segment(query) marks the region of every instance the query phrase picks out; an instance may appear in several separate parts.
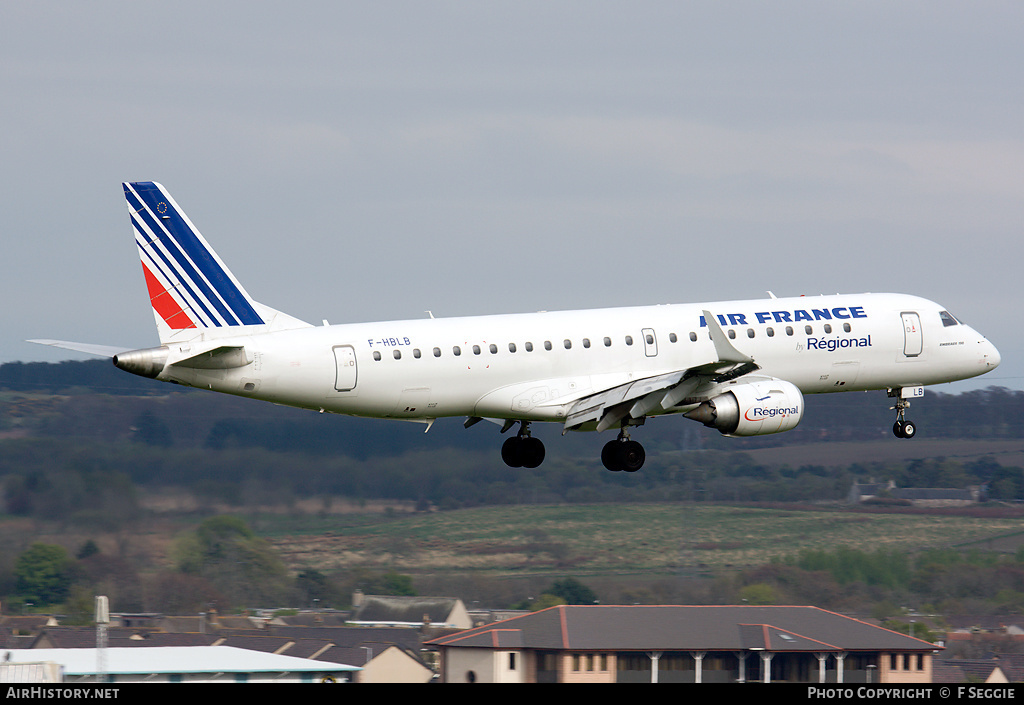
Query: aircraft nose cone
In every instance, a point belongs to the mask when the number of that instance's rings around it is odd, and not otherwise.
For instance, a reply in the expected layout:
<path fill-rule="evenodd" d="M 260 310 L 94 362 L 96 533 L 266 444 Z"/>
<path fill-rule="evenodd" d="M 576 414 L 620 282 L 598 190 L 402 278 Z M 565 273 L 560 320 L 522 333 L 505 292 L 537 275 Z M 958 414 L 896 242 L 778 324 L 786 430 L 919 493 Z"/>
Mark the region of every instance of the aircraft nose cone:
<path fill-rule="evenodd" d="M 1001 357 L 996 347 L 988 341 L 985 341 L 987 347 L 984 356 L 985 364 L 991 369 L 993 369 L 999 365 L 1001 361 Z"/>

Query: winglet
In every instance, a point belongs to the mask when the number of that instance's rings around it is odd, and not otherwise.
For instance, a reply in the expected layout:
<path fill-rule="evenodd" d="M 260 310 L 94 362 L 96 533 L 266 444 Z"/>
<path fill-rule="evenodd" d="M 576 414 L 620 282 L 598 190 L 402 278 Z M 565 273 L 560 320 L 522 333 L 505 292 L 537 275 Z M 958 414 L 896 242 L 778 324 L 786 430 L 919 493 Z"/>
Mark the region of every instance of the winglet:
<path fill-rule="evenodd" d="M 753 358 L 742 353 L 735 348 L 730 341 L 714 316 L 709 311 L 705 310 L 702 312 L 716 350 L 720 362 L 748 363 L 753 362 Z"/>

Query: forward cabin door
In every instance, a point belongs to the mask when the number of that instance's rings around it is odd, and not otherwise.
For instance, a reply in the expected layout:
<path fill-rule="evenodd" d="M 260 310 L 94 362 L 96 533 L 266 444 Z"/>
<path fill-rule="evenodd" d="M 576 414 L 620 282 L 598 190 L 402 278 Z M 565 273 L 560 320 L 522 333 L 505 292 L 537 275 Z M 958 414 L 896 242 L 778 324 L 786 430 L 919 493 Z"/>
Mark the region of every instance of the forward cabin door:
<path fill-rule="evenodd" d="M 903 312 L 901 314 L 905 335 L 905 344 L 904 353 L 906 357 L 915 357 L 921 355 L 923 348 L 923 338 L 919 314 L 915 312 Z"/>

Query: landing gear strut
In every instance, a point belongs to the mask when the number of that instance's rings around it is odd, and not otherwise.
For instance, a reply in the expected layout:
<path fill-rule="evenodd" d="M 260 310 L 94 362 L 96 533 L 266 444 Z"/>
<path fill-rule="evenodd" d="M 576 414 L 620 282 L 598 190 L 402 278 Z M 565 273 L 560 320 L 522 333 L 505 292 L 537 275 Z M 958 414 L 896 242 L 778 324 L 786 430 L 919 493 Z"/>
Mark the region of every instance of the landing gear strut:
<path fill-rule="evenodd" d="M 897 411 L 897 419 L 893 426 L 893 433 L 898 438 L 909 439 L 914 437 L 917 431 L 916 424 L 905 419 L 905 410 L 910 406 L 910 402 L 901 396 L 901 390 L 896 389 L 889 392 L 890 396 L 896 399 L 895 406 L 890 408 Z"/>
<path fill-rule="evenodd" d="M 528 421 L 521 421 L 519 434 L 509 438 L 503 443 L 501 453 L 503 461 L 510 467 L 536 468 L 543 462 L 545 455 L 545 447 L 539 439 L 533 438 L 530 434 Z"/>
<path fill-rule="evenodd" d="M 603 447 L 601 456 L 602 462 L 609 471 L 617 471 L 636 472 L 643 466 L 645 459 L 645 450 L 639 442 L 630 440 L 627 429 L 624 425 L 616 440 L 610 441 Z"/>

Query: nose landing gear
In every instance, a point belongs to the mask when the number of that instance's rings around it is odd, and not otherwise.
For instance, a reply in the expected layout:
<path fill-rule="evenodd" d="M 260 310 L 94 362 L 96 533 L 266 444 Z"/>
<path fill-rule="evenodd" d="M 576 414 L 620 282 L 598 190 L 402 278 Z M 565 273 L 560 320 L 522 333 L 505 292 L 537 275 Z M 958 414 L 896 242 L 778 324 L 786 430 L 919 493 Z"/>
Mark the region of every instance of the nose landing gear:
<path fill-rule="evenodd" d="M 897 411 L 897 418 L 893 426 L 893 433 L 898 438 L 909 439 L 914 437 L 918 431 L 915 423 L 905 419 L 905 410 L 910 406 L 910 402 L 902 395 L 903 389 L 896 389 L 894 390 L 889 390 L 889 396 L 896 399 L 895 406 L 889 408 Z"/>

